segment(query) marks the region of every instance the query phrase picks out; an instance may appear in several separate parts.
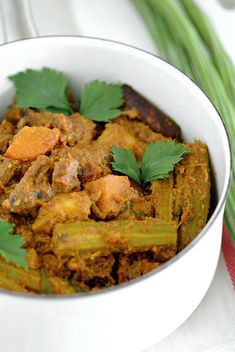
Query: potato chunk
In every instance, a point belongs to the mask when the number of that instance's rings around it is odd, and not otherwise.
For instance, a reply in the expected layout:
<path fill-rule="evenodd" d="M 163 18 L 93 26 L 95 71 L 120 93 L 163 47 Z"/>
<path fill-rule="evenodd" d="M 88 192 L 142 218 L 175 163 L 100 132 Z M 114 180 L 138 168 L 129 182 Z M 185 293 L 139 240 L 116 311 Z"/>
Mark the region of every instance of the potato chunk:
<path fill-rule="evenodd" d="M 129 180 L 127 176 L 107 175 L 97 180 L 90 182 L 85 185 L 85 190 L 90 196 L 93 203 L 92 206 L 92 211 L 98 218 L 102 219 L 109 218 L 117 216 L 124 205 L 130 199 L 132 194 Z"/>
<path fill-rule="evenodd" d="M 105 129 L 95 143 L 95 145 L 104 146 L 109 146 L 111 150 L 112 145 L 113 146 L 124 148 L 132 151 L 135 155 L 137 159 L 137 160 L 141 160 L 146 144 L 135 137 L 135 136 L 128 131 L 125 127 L 120 124 L 116 123 L 110 123 L 106 125 Z"/>
<path fill-rule="evenodd" d="M 52 231 L 54 226 L 56 223 L 72 221 L 77 220 L 87 220 L 90 213 L 91 201 L 87 194 L 83 191 L 81 192 L 74 192 L 67 194 L 60 194 L 54 197 L 40 208 L 38 215 L 32 227 L 34 232 L 38 233 L 42 232 L 48 234 Z"/>
<path fill-rule="evenodd" d="M 12 142 L 6 151 L 4 156 L 11 159 L 25 161 L 31 161 L 35 160 L 38 156 L 43 155 L 52 150 L 57 143 L 59 138 L 60 132 L 58 129 L 50 129 L 46 127 L 31 127 L 25 126 L 15 135 Z"/>
<path fill-rule="evenodd" d="M 159 133 L 154 132 L 150 127 L 143 122 L 141 121 L 134 121 L 124 116 L 121 116 L 114 121 L 119 124 L 125 128 L 130 133 L 136 138 L 141 141 L 145 143 L 153 143 L 159 141 L 167 141 L 172 139 Z"/>

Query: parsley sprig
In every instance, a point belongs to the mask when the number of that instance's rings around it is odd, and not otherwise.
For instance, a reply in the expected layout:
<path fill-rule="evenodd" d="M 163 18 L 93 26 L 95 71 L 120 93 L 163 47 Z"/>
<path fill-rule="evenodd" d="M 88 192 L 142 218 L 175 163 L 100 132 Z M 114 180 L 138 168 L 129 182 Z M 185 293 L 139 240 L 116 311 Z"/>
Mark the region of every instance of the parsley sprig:
<path fill-rule="evenodd" d="M 168 177 L 170 172 L 173 171 L 175 165 L 182 160 L 184 154 L 190 153 L 190 151 L 186 149 L 184 145 L 173 141 L 168 141 L 166 142 L 161 141 L 149 144 L 148 145 L 142 159 L 142 163 L 141 168 L 139 168 L 136 159 L 134 155 L 131 151 L 121 148 L 116 147 L 112 147 L 113 158 L 114 160 L 112 163 L 113 170 L 117 171 L 128 176 L 134 180 L 139 184 L 143 186 L 147 183 L 154 180 L 159 179 L 163 179 Z"/>
<path fill-rule="evenodd" d="M 16 90 L 16 103 L 19 108 L 34 108 L 55 113 L 62 113 L 69 115 L 73 113 L 73 111 L 69 103 L 68 96 L 68 81 L 64 74 L 55 70 L 47 68 L 43 68 L 42 70 L 37 70 L 27 69 L 26 71 L 18 73 L 9 77 L 14 83 Z M 97 121 L 108 122 L 120 115 L 123 102 L 123 93 L 121 85 L 115 84 L 109 84 L 105 82 L 97 80 L 94 80 L 84 86 L 81 93 L 80 113 L 90 120 Z"/>
<path fill-rule="evenodd" d="M 68 99 L 68 81 L 66 77 L 62 73 L 52 69 L 44 68 L 38 71 L 37 70 L 27 69 L 26 71 L 18 73 L 9 77 L 13 82 L 15 86 L 16 90 L 16 98 L 17 106 L 24 108 L 35 108 L 59 113 L 60 112 L 68 115 L 72 113 L 72 110 L 69 104 Z"/>
<path fill-rule="evenodd" d="M 98 122 L 102 121 L 107 122 L 120 115 L 121 112 L 120 107 L 123 103 L 123 97 L 122 86 L 115 84 L 109 84 L 102 81 L 95 80 L 84 86 L 81 95 L 81 99 L 80 110 L 81 114 L 88 118 Z"/>
<path fill-rule="evenodd" d="M 112 166 L 114 170 L 119 172 L 128 176 L 138 183 L 141 184 L 141 173 L 134 155 L 131 151 L 121 148 L 116 147 L 112 147 L 113 159 L 115 160 L 112 162 Z"/>
<path fill-rule="evenodd" d="M 24 268 L 24 269 L 28 269 L 28 264 L 26 258 L 27 254 L 26 249 L 22 248 L 24 244 L 24 240 L 20 234 L 14 234 L 13 236 L 13 229 L 14 229 L 13 225 L 4 221 L 0 219 L 0 255 L 6 259 L 8 261 L 10 261 Z"/>

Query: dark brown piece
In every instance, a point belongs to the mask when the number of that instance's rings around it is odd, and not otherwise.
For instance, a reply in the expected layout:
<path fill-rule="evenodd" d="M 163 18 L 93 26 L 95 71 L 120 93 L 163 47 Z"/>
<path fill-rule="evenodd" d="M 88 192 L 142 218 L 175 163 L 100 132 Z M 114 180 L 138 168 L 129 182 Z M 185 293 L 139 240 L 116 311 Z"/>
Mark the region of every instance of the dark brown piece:
<path fill-rule="evenodd" d="M 72 157 L 70 153 L 68 152 L 65 156 L 59 159 L 60 160 L 55 163 L 54 171 L 52 177 L 52 189 L 57 193 L 65 193 L 69 192 L 74 189 L 79 190 L 80 190 L 80 181 L 79 181 L 77 176 L 78 176 L 79 165 L 78 161 L 73 158 Z"/>
<path fill-rule="evenodd" d="M 152 260 L 148 258 L 148 253 L 136 253 L 130 255 L 122 254 L 120 255 L 118 263 L 118 268 L 117 272 L 118 276 L 118 284 L 123 283 L 133 279 L 135 279 L 152 270 L 159 267 L 160 263 Z"/>
<path fill-rule="evenodd" d="M 12 182 L 16 183 L 20 181 L 19 180 L 24 174 L 27 170 L 30 165 L 30 163 L 26 162 L 21 162 L 17 160 L 8 159 L 1 155 L 0 158 L 0 185 L 3 186 L 9 185 L 10 180 L 11 182 L 13 178 L 15 180 Z"/>
<path fill-rule="evenodd" d="M 127 85 L 123 85 L 123 89 L 125 105 L 125 109 L 130 109 L 134 108 L 138 110 L 139 114 L 139 118 L 144 121 L 156 132 L 161 133 L 165 136 L 180 139 L 180 129 L 178 125 L 168 116 L 138 93 L 131 87 Z"/>
<path fill-rule="evenodd" d="M 112 272 L 115 259 L 113 254 L 107 256 L 89 256 L 77 259 L 73 257 L 67 264 L 69 269 L 76 272 L 77 279 L 81 286 L 85 281 L 85 284 L 90 286 L 89 284 L 95 283 L 99 283 L 99 286 L 103 286 L 102 283 L 106 285 L 111 286 L 115 284 L 114 280 L 112 276 Z M 89 281 L 92 280 L 92 282 Z"/>
<path fill-rule="evenodd" d="M 58 159 L 59 158 L 66 158 L 69 152 L 73 159 L 77 160 L 79 164 L 79 168 L 78 173 L 79 173 L 79 177 L 83 183 L 89 182 L 97 179 L 111 173 L 110 164 L 112 160 L 111 148 L 103 145 L 97 145 L 96 141 L 92 144 L 88 144 L 80 146 L 58 148 L 54 150 L 52 154 L 54 158 Z"/>
<path fill-rule="evenodd" d="M 46 156 L 41 156 L 33 162 L 27 171 L 10 195 L 9 200 L 10 211 L 15 213 L 29 215 L 27 214 L 35 215 L 34 211 L 46 200 L 50 199 L 53 195 L 52 189 L 49 180 L 52 172 L 51 170 L 53 166 L 53 161 Z"/>
<path fill-rule="evenodd" d="M 13 137 L 14 131 L 14 126 L 9 122 L 5 120 L 3 120 L 0 125 L 0 153 L 2 154 L 7 150 L 9 143 Z"/>

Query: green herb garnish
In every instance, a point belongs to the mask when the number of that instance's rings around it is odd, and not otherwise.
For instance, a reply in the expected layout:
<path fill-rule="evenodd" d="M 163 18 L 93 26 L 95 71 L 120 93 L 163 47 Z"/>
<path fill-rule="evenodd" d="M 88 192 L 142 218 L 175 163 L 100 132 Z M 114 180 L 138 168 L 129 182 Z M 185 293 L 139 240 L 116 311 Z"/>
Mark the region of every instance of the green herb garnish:
<path fill-rule="evenodd" d="M 0 255 L 6 259 L 8 261 L 10 261 L 24 268 L 24 269 L 28 269 L 28 264 L 26 258 L 27 254 L 26 249 L 22 248 L 24 244 L 24 240 L 20 234 L 14 234 L 13 236 L 13 225 L 2 220 L 0 220 Z"/>
<path fill-rule="evenodd" d="M 18 73 L 9 77 L 15 85 L 16 89 L 16 98 L 17 106 L 21 108 L 35 108 L 58 113 L 63 113 L 67 115 L 71 114 L 72 110 L 69 104 L 68 99 L 68 81 L 66 77 L 61 73 L 55 70 L 47 68 L 44 68 L 40 71 L 29 69 L 23 72 Z"/>
<path fill-rule="evenodd" d="M 173 141 L 164 142 L 160 141 L 148 145 L 143 156 L 141 169 L 139 169 L 136 159 L 133 153 L 130 151 L 122 148 L 112 147 L 112 151 L 114 160 L 112 163 L 113 170 L 117 171 L 128 176 L 134 180 L 139 184 L 143 186 L 148 182 L 158 179 L 168 178 L 170 172 L 173 171 L 175 165 L 182 160 L 184 154 L 190 153 L 190 151 L 186 149 L 184 145 Z"/>
<path fill-rule="evenodd" d="M 81 96 L 80 113 L 86 117 L 94 121 L 101 122 L 107 122 L 111 120 L 120 115 L 121 112 L 120 107 L 123 103 L 123 94 L 121 85 L 111 84 L 106 83 L 102 81 L 95 80 L 85 85 L 82 91 Z"/>
<path fill-rule="evenodd" d="M 112 166 L 114 170 L 124 174 L 128 176 L 134 180 L 138 183 L 141 184 L 141 174 L 135 156 L 131 151 L 121 148 L 116 147 L 112 147 L 112 151 L 114 160 L 112 163 Z"/>
<path fill-rule="evenodd" d="M 16 103 L 19 108 L 34 108 L 52 112 L 55 113 L 63 113 L 67 115 L 74 113 L 68 101 L 68 80 L 63 74 L 55 70 L 47 68 L 44 68 L 39 71 L 30 69 L 16 74 L 9 77 L 14 83 L 16 90 Z M 123 103 L 123 94 L 121 85 L 111 84 L 98 80 L 94 80 L 84 86 L 81 94 L 80 113 L 89 119 L 96 121 L 108 122 L 121 114 L 121 110 L 120 108 Z"/>

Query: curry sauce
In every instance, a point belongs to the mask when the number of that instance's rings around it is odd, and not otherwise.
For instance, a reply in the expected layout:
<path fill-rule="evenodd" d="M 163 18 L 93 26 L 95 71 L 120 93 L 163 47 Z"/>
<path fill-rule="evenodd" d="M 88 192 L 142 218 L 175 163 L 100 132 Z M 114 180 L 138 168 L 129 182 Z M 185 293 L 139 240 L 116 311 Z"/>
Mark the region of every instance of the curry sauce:
<path fill-rule="evenodd" d="M 130 178 L 112 170 L 112 146 L 131 150 L 140 164 L 147 145 L 159 141 L 180 140 L 180 128 L 176 123 L 129 86 L 123 85 L 124 102 L 120 116 L 105 124 L 89 120 L 77 111 L 69 116 L 59 113 L 48 112 L 35 109 L 11 107 L 4 117 L 0 125 L 0 195 L 1 199 L 0 218 L 15 225 L 15 232 L 23 236 L 27 252 L 28 272 L 0 257 L 0 287 L 24 293 L 44 293 L 71 294 L 96 290 L 120 284 L 136 278 L 158 267 L 173 257 L 197 235 L 206 223 L 210 204 L 210 178 L 209 157 L 206 145 L 199 141 L 185 145 L 190 151 L 174 169 L 167 179 L 151 181 L 143 188 Z"/>

